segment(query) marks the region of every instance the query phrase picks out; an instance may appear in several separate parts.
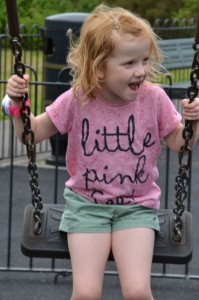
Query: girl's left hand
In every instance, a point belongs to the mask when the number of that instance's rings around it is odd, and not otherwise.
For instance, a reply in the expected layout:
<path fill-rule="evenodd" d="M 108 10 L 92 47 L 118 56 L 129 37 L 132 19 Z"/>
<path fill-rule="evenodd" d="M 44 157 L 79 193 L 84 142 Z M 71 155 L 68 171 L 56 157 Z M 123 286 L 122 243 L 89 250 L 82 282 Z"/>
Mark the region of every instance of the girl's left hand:
<path fill-rule="evenodd" d="M 193 102 L 191 102 L 190 104 L 189 99 L 183 99 L 182 101 L 183 111 L 183 115 L 186 120 L 199 121 L 199 98 L 195 98 Z"/>

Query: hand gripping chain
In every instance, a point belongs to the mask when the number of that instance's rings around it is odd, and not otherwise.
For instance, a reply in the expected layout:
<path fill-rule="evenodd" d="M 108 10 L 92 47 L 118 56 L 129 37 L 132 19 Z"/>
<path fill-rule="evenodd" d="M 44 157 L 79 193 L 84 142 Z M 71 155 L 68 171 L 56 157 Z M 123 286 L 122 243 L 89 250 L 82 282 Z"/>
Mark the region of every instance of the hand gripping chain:
<path fill-rule="evenodd" d="M 35 154 L 34 133 L 31 128 L 30 113 L 30 107 L 25 104 L 28 98 L 27 94 L 20 98 L 20 99 L 22 106 L 20 112 L 24 128 L 22 134 L 22 140 L 27 150 L 27 155 L 29 159 L 28 170 L 30 177 L 30 184 L 32 195 L 32 204 L 34 207 L 34 211 L 33 216 L 35 221 L 35 225 L 34 232 L 37 236 L 41 231 L 41 218 L 43 207 L 38 180 L 38 173 L 37 166 L 35 162 Z M 22 38 L 20 34 L 17 9 L 16 1 L 12 0 L 7 0 L 6 3 L 9 27 L 10 38 L 10 42 L 13 54 L 15 58 L 14 71 L 18 76 L 22 78 L 25 73 L 25 65 L 21 62 L 22 52 L 22 48 L 21 46 Z"/>
<path fill-rule="evenodd" d="M 186 188 L 187 188 L 189 179 L 187 173 L 191 164 L 191 159 L 192 153 L 189 147 L 189 140 L 193 137 L 192 122 L 185 119 L 185 127 L 183 131 L 184 144 L 181 148 L 178 155 L 179 157 L 179 169 L 178 174 L 176 177 L 176 182 L 175 186 L 176 196 L 175 204 L 176 206 L 173 210 L 175 214 L 174 219 L 174 224 L 173 233 L 175 241 L 181 242 L 182 238 L 182 216 L 185 208 L 184 201 L 187 197 L 187 193 Z M 191 85 L 187 90 L 187 96 L 190 102 L 194 101 L 194 100 L 198 95 L 198 89 L 197 85 L 199 78 L 199 19 L 198 17 L 196 37 L 193 46 L 195 52 L 192 65 L 192 70 L 190 76 Z M 187 155 L 187 163 L 183 163 L 183 159 L 185 154 Z"/>
<path fill-rule="evenodd" d="M 38 178 L 38 173 L 37 166 L 35 160 L 35 150 L 34 137 L 34 133 L 31 128 L 30 113 L 30 107 L 25 104 L 28 98 L 27 93 L 20 99 L 22 106 L 20 110 L 20 114 L 23 122 L 24 130 L 22 133 L 22 140 L 24 145 L 26 146 L 27 154 L 29 160 L 28 167 L 28 171 L 30 175 L 30 184 L 32 195 L 32 204 L 34 207 L 34 213 L 35 227 L 34 234 L 40 234 L 41 224 L 41 216 L 43 207 L 42 200 L 40 193 Z M 25 71 L 25 67 L 21 60 L 21 54 L 22 54 L 20 42 L 15 39 L 11 39 L 12 50 L 15 57 L 15 63 L 14 68 L 15 72 L 19 77 L 23 77 Z"/>

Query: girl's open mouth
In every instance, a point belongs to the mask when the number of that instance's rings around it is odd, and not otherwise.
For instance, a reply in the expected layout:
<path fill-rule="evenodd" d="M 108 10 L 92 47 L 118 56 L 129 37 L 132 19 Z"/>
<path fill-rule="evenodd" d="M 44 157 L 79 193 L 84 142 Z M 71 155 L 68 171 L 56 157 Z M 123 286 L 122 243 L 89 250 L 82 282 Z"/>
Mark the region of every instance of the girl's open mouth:
<path fill-rule="evenodd" d="M 130 83 L 129 86 L 130 89 L 134 91 L 138 91 L 140 84 L 141 83 Z"/>

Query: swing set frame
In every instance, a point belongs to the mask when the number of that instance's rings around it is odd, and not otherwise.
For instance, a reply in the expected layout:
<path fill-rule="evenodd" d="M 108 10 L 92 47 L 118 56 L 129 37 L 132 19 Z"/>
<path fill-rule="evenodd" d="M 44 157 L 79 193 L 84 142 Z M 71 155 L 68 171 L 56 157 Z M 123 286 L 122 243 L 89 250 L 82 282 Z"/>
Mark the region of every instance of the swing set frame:
<path fill-rule="evenodd" d="M 24 213 L 24 219 L 22 235 L 21 248 L 23 254 L 30 257 L 57 258 L 66 258 L 70 259 L 70 256 L 67 245 L 67 233 L 61 233 L 58 229 L 62 213 L 64 209 L 64 205 L 52 204 L 43 204 L 38 179 L 38 172 L 35 155 L 34 134 L 31 128 L 30 115 L 30 109 L 26 104 L 29 95 L 24 95 L 20 100 L 22 104 L 21 111 L 21 117 L 23 122 L 24 128 L 22 135 L 22 140 L 27 150 L 27 155 L 29 160 L 28 167 L 28 171 L 30 175 L 30 185 L 32 196 L 32 204 L 26 206 Z M 160 225 L 160 232 L 156 234 L 153 261 L 159 263 L 186 264 L 191 260 L 192 256 L 193 243 L 192 238 L 192 215 L 185 208 L 184 202 L 187 196 L 188 176 L 187 174 L 191 164 L 191 150 L 189 146 L 189 141 L 193 135 L 192 122 L 185 120 L 185 127 L 183 132 L 184 144 L 181 148 L 178 155 L 179 159 L 179 170 L 176 179 L 175 189 L 176 193 L 175 205 L 174 209 L 161 209 L 158 214 Z M 25 67 L 22 61 L 22 46 L 21 48 L 22 37 L 20 34 L 19 23 L 16 0 L 6 0 L 6 7 L 8 20 L 11 48 L 15 58 L 14 71 L 19 77 L 23 77 L 25 71 Z M 190 76 L 191 85 L 187 88 L 187 95 L 191 103 L 198 94 L 198 90 L 197 83 L 199 79 L 199 19 L 198 17 L 195 40 L 193 46 L 195 53 L 193 58 L 192 69 Z M 114 260 L 111 252 L 108 260 Z M 184 162 L 185 154 L 188 159 Z"/>

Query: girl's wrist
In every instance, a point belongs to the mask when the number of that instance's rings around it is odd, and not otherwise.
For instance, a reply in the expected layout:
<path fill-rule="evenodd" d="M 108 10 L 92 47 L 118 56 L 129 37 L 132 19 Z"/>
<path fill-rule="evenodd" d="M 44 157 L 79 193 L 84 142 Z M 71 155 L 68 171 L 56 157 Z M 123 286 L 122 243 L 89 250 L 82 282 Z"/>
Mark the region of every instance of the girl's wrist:
<path fill-rule="evenodd" d="M 3 100 L 1 105 L 2 111 L 4 115 L 12 117 L 17 117 L 18 119 L 21 115 L 21 110 L 22 104 L 19 102 L 15 101 L 11 99 L 10 99 L 8 95 L 6 95 Z M 26 106 L 29 107 L 30 107 L 30 103 L 29 98 L 26 102 Z"/>
<path fill-rule="evenodd" d="M 10 105 L 14 107 L 16 107 L 20 106 L 20 102 L 18 101 L 16 101 L 10 98 Z"/>

